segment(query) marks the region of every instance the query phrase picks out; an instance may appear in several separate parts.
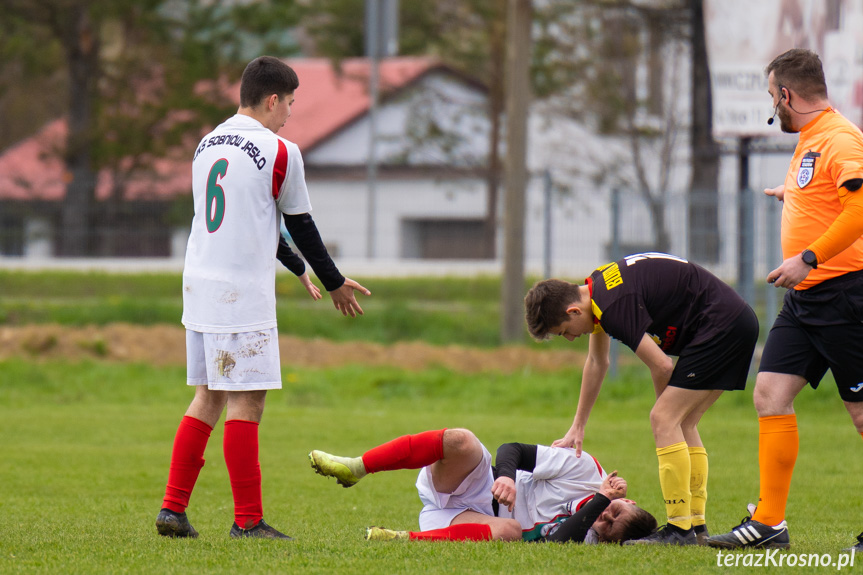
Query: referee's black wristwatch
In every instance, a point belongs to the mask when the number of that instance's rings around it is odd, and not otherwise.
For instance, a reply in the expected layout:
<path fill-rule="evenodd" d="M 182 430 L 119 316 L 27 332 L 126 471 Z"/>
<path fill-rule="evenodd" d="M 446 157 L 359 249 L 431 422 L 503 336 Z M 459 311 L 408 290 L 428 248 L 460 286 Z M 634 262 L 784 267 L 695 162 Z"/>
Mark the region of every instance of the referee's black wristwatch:
<path fill-rule="evenodd" d="M 813 251 L 807 249 L 802 252 L 801 256 L 803 261 L 808 265 L 812 267 L 812 269 L 817 269 L 818 265 L 817 256 Z"/>

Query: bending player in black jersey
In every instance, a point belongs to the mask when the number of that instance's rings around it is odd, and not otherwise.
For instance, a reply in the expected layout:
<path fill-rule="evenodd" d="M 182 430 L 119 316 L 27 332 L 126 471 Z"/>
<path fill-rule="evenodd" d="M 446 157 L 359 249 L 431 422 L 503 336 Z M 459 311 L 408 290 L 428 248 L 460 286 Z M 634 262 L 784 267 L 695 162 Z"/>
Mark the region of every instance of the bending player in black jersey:
<path fill-rule="evenodd" d="M 755 313 L 734 290 L 705 269 L 676 256 L 659 253 L 635 254 L 596 269 L 582 286 L 554 279 L 537 282 L 525 297 L 526 320 L 530 334 L 539 341 L 555 334 L 571 340 L 590 333 L 588 356 L 584 368 L 577 410 L 571 428 L 553 446 L 574 447 L 580 454 L 587 422 L 609 365 L 610 336 L 627 345 L 648 366 L 657 398 L 650 415 L 659 463 L 660 484 L 666 505 L 667 525 L 649 537 L 631 543 L 689 545 L 706 544 L 707 534 L 705 519 L 707 471 L 707 455 L 696 426 L 703 415 L 724 390 L 744 390 L 759 328 Z M 679 356 L 676 365 L 669 356 Z"/>

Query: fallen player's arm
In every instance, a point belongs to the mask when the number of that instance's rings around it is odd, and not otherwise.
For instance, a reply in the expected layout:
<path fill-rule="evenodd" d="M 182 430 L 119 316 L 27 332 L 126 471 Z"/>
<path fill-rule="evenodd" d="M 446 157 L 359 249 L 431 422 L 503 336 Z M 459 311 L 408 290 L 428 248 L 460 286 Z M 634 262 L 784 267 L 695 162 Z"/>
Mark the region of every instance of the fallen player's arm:
<path fill-rule="evenodd" d="M 602 513 L 610 504 L 612 500 L 625 497 L 627 490 L 627 484 L 625 480 L 617 475 L 616 470 L 606 476 L 597 493 L 574 514 L 562 522 L 560 526 L 544 539 L 548 541 L 555 542 L 584 542 L 590 529 Z"/>
<path fill-rule="evenodd" d="M 602 513 L 610 505 L 611 500 L 601 493 L 597 493 L 592 499 L 585 504 L 574 514 L 561 523 L 555 531 L 545 538 L 546 541 L 553 542 L 584 542 L 590 529 Z"/>
<path fill-rule="evenodd" d="M 499 504 L 505 506 L 512 511 L 516 498 L 516 490 L 515 486 L 516 470 L 533 471 L 536 465 L 538 447 L 534 444 L 508 443 L 500 446 L 497 451 L 495 468 L 495 481 L 492 487 L 492 495 Z"/>

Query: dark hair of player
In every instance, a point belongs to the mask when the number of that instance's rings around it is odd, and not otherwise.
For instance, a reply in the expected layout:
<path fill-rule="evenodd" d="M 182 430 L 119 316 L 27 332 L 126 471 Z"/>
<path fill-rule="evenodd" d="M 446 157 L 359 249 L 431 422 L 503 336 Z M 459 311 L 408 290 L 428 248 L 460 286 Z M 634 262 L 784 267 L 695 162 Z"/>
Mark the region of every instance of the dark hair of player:
<path fill-rule="evenodd" d="M 657 521 L 653 515 L 641 508 L 636 508 L 636 511 L 631 521 L 626 526 L 621 535 L 621 542 L 627 540 L 644 538 L 656 531 L 658 526 Z"/>
<path fill-rule="evenodd" d="M 292 68 L 277 58 L 269 56 L 261 56 L 251 61 L 246 67 L 242 75 L 240 91 L 240 107 L 255 108 L 266 98 L 274 94 L 278 95 L 280 99 L 294 92 L 299 86 L 298 77 Z"/>
<path fill-rule="evenodd" d="M 526 321 L 529 332 L 533 338 L 539 341 L 546 339 L 549 335 L 550 329 L 563 323 L 567 318 L 566 310 L 568 305 L 574 302 L 580 301 L 581 297 L 578 285 L 555 279 L 548 279 L 536 283 L 529 291 L 524 299 Z"/>

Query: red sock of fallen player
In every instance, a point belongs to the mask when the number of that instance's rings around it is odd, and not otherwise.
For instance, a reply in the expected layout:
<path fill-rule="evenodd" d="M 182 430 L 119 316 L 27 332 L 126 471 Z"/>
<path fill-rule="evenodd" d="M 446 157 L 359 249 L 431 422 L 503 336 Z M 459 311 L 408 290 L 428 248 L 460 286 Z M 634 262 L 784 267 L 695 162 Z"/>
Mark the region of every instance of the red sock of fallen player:
<path fill-rule="evenodd" d="M 225 461 L 229 474 L 235 509 L 235 522 L 240 528 L 247 529 L 254 527 L 262 518 L 261 471 L 259 461 L 258 423 L 244 420 L 231 420 L 225 422 L 225 428 L 223 445 Z"/>
<path fill-rule="evenodd" d="M 412 540 L 430 540 L 463 541 L 467 540 L 472 541 L 482 541 L 491 539 L 491 526 L 484 524 L 467 524 L 462 524 L 452 525 L 446 528 L 417 532 L 410 532 L 408 537 Z"/>
<path fill-rule="evenodd" d="M 188 506 L 190 497 L 201 469 L 205 462 L 203 456 L 212 428 L 204 422 L 189 416 L 183 416 L 175 436 L 165 496 L 161 508 L 166 508 L 177 513 L 183 513 Z"/>
<path fill-rule="evenodd" d="M 428 431 L 419 434 L 402 436 L 372 449 L 363 454 L 362 459 L 367 472 L 372 473 L 389 470 L 406 469 L 417 469 L 430 465 L 443 457 L 443 438 L 445 429 Z"/>

